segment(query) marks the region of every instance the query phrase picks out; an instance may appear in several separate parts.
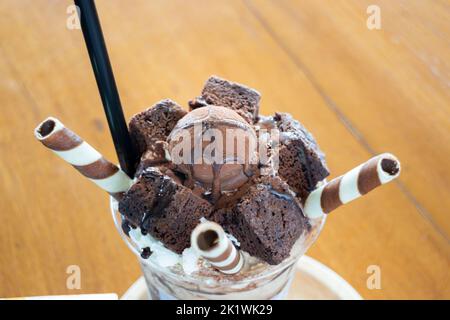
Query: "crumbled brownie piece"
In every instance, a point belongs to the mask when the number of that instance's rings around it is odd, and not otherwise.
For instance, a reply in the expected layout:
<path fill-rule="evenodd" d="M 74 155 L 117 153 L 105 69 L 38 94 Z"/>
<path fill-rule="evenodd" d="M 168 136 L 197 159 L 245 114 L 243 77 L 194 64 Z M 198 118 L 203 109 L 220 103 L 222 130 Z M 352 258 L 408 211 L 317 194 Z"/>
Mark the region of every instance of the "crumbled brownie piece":
<path fill-rule="evenodd" d="M 139 177 L 146 168 L 151 167 L 162 165 L 166 163 L 165 159 L 161 159 L 161 152 L 158 150 L 156 150 L 156 154 L 154 149 L 152 150 L 148 150 L 142 154 L 142 155 L 138 164 L 136 168 L 135 177 Z"/>
<path fill-rule="evenodd" d="M 202 107 L 208 104 L 213 105 L 227 107 L 235 111 L 251 124 L 255 123 L 258 117 L 259 109 L 260 94 L 255 90 L 240 84 L 228 81 L 212 75 L 207 81 L 202 91 L 202 95 L 189 103 L 191 109 L 194 109 Z"/>
<path fill-rule="evenodd" d="M 135 224 L 140 226 L 141 230 L 145 233 L 147 232 L 160 241 L 166 246 L 179 254 L 186 248 L 190 246 L 190 237 L 191 233 L 202 217 L 208 218 L 212 211 L 212 205 L 208 202 L 193 194 L 191 190 L 177 183 L 171 178 L 155 168 L 148 168 L 142 172 L 138 180 L 127 192 L 119 204 L 119 211 Z"/>
<path fill-rule="evenodd" d="M 207 106 L 208 104 L 202 97 L 198 97 L 188 102 L 188 104 L 190 108 L 190 110 L 192 110 Z"/>
<path fill-rule="evenodd" d="M 280 131 L 279 168 L 278 173 L 300 197 L 304 201 L 309 193 L 316 188 L 317 183 L 326 178 L 329 174 L 326 164 L 323 152 L 319 148 L 313 136 L 297 121 L 293 119 L 291 115 L 284 113 L 277 113 L 274 118 L 277 127 Z"/>
<path fill-rule="evenodd" d="M 153 253 L 149 247 L 146 247 L 141 250 L 141 257 L 144 259 L 148 259 L 152 254 Z"/>
<path fill-rule="evenodd" d="M 168 176 L 173 179 L 179 184 L 183 184 L 185 178 L 183 173 L 177 171 L 177 166 L 170 162 L 169 161 L 165 162 L 157 162 L 154 157 L 154 154 L 150 151 L 148 151 L 143 154 L 139 163 L 136 170 L 135 177 L 139 177 L 146 169 L 151 167 L 159 169 L 163 174 Z"/>
<path fill-rule="evenodd" d="M 257 184 L 251 187 L 245 195 L 241 198 L 232 212 L 224 210 L 215 213 L 212 217 L 215 221 L 222 224 L 225 230 L 235 236 L 240 243 L 243 250 L 254 256 L 258 257 L 270 264 L 278 264 L 289 256 L 292 247 L 296 241 L 304 231 L 309 230 L 310 226 L 307 219 L 303 214 L 301 205 L 289 189 L 289 186 L 278 177 L 265 176 L 260 179 Z"/>
<path fill-rule="evenodd" d="M 122 216 L 122 220 L 121 227 L 123 232 L 128 236 L 129 236 L 129 231 L 130 233 L 131 228 L 129 223 L 124 216 Z"/>
<path fill-rule="evenodd" d="M 160 142 L 165 141 L 176 124 L 187 112 L 170 99 L 166 99 L 159 102 L 150 108 L 133 116 L 129 124 L 129 129 L 131 138 L 139 157 L 143 156 L 147 151 L 146 160 L 152 159 L 153 163 L 165 162 L 165 157 L 164 148 Z"/>

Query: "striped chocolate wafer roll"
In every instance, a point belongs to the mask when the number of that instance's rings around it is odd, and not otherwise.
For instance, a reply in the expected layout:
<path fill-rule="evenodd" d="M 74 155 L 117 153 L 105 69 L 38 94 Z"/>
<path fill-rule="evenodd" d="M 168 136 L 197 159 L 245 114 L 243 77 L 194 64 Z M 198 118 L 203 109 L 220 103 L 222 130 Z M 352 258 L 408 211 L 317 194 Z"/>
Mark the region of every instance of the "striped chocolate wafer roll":
<path fill-rule="evenodd" d="M 305 214 L 311 218 L 316 218 L 322 215 L 330 212 L 342 205 L 356 199 L 381 185 L 389 182 L 398 177 L 400 173 L 400 162 L 393 154 L 385 153 L 374 157 L 343 175 L 335 179 L 311 192 L 305 202 L 304 209 Z"/>
<path fill-rule="evenodd" d="M 104 158 L 100 153 L 69 129 L 64 126 L 58 119 L 50 117 L 39 124 L 35 131 L 35 137 L 45 146 L 74 167 L 82 174 L 118 200 L 131 185 L 132 181 L 126 174 L 115 165 Z"/>
<path fill-rule="evenodd" d="M 212 266 L 221 272 L 227 274 L 234 274 L 239 272 L 243 265 L 243 258 L 240 252 L 235 248 L 230 239 L 226 235 L 222 227 L 216 223 L 208 221 L 200 224 L 192 231 L 191 238 L 191 246 L 196 252 L 206 260 L 210 262 Z"/>

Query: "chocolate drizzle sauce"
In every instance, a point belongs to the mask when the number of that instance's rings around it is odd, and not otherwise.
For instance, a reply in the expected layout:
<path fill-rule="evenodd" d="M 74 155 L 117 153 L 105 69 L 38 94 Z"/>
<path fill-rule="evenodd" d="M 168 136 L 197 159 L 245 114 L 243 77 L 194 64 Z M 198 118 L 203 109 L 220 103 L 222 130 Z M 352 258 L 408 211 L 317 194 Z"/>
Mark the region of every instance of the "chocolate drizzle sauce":
<path fill-rule="evenodd" d="M 140 226 L 141 230 L 145 231 L 149 230 L 151 223 L 151 218 L 156 217 L 163 215 L 165 210 L 171 201 L 172 197 L 176 190 L 176 185 L 170 182 L 170 178 L 166 177 L 161 177 L 159 183 L 157 187 L 157 193 L 156 200 L 153 204 L 151 208 L 145 213 L 144 217 Z"/>

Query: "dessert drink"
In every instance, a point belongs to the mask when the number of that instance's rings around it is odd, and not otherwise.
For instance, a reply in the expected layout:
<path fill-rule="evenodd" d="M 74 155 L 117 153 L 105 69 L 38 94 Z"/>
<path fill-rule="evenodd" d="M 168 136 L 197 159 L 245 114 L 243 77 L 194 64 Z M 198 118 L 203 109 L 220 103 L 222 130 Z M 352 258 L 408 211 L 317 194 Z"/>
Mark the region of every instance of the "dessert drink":
<path fill-rule="evenodd" d="M 279 112 L 269 116 L 259 114 L 260 94 L 254 89 L 213 76 L 206 83 L 200 95 L 188 103 L 189 111 L 168 98 L 132 117 L 129 124 L 131 140 L 139 156 L 133 181 L 124 178 L 119 187 L 103 188 L 111 194 L 111 204 L 113 215 L 122 235 L 134 252 L 138 254 L 152 299 L 281 299 L 286 294 L 294 273 L 294 265 L 318 236 L 328 213 L 342 205 L 397 177 L 400 171 L 399 161 L 390 154 L 379 155 L 344 175 L 326 183 L 329 174 L 324 155 L 310 132 L 289 114 Z M 55 134 L 45 121 L 36 130 L 36 137 L 44 143 Z M 107 166 L 96 166 L 98 177 L 109 176 L 101 173 Z M 86 175 L 100 186 L 105 186 L 92 176 Z M 86 166 L 98 158 L 91 156 Z M 82 173 L 88 172 L 74 165 Z M 74 164 L 72 159 L 62 158 Z"/>

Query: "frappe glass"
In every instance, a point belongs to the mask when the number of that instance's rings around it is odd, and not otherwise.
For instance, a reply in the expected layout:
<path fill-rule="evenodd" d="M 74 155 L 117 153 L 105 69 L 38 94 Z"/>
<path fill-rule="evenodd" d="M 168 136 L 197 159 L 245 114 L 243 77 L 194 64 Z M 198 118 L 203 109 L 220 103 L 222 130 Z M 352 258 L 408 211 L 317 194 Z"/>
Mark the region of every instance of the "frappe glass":
<path fill-rule="evenodd" d="M 304 232 L 292 248 L 290 256 L 278 265 L 271 265 L 261 262 L 249 262 L 257 259 L 247 259 L 247 267 L 235 275 L 226 275 L 208 268 L 203 268 L 191 274 L 186 274 L 180 264 L 169 267 L 163 267 L 151 259 L 142 259 L 140 249 L 123 231 L 121 225 L 122 221 L 121 216 L 117 209 L 117 201 L 111 198 L 111 210 L 116 227 L 129 248 L 136 254 L 140 263 L 147 286 L 150 299 L 155 300 L 171 300 L 206 299 L 267 300 L 272 299 L 277 300 L 284 299 L 287 295 L 293 278 L 295 274 L 295 264 L 317 238 L 325 222 L 325 216 L 310 221 L 311 228 L 308 232 Z"/>

